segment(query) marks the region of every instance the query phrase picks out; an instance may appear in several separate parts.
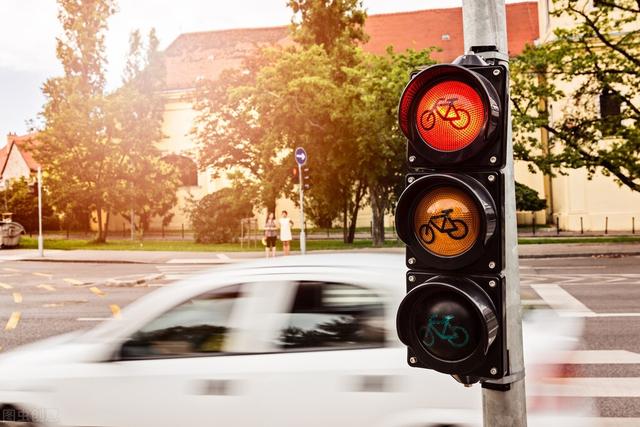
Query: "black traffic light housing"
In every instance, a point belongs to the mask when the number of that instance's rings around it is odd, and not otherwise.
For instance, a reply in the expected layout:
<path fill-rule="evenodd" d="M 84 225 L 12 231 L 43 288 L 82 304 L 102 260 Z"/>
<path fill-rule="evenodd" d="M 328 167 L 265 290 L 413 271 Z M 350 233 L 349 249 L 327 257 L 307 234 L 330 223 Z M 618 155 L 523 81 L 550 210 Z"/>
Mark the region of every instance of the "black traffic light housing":
<path fill-rule="evenodd" d="M 454 164 L 469 169 L 483 169 L 489 167 L 503 167 L 506 159 L 505 146 L 500 140 L 507 134 L 507 124 L 504 115 L 504 106 L 508 105 L 507 70 L 503 65 L 472 65 L 467 67 L 457 64 L 440 64 L 425 69 L 415 75 L 406 87 L 400 102 L 399 112 L 400 116 L 400 129 L 407 138 L 407 159 L 410 169 L 438 169 L 447 168 Z M 415 115 L 417 105 L 416 100 L 433 86 L 448 80 L 460 81 L 477 90 L 483 102 L 486 116 L 484 130 L 477 138 L 463 149 L 449 152 L 435 149 L 425 142 L 416 126 L 412 126 L 406 118 Z M 471 54 L 463 57 L 473 57 Z"/>
<path fill-rule="evenodd" d="M 408 348 L 407 360 L 410 366 L 434 369 L 440 372 L 456 375 L 472 383 L 484 378 L 489 379 L 498 379 L 506 375 L 508 368 L 508 361 L 504 350 L 506 337 L 501 326 L 505 324 L 506 314 L 503 305 L 505 299 L 503 277 L 490 275 L 461 276 L 428 274 L 418 271 L 408 271 L 407 276 L 407 295 L 403 300 L 398 312 L 397 331 L 400 339 Z M 448 313 L 457 312 L 449 322 L 443 321 L 443 315 L 433 320 L 434 305 L 436 310 Z M 424 319 L 423 312 L 433 313 Z M 467 318 L 459 318 L 466 314 Z"/>
<path fill-rule="evenodd" d="M 310 168 L 307 166 L 302 168 L 302 176 L 303 188 L 308 191 L 311 187 L 311 179 Z"/>
<path fill-rule="evenodd" d="M 504 257 L 502 239 L 504 231 L 498 220 L 501 216 L 498 207 L 502 206 L 503 195 L 501 190 L 503 186 L 503 175 L 498 172 L 472 172 L 467 174 L 453 173 L 410 173 L 405 177 L 406 187 L 396 205 L 396 230 L 400 239 L 407 244 L 406 251 L 406 266 L 413 269 L 427 269 L 434 268 L 449 271 L 465 267 L 465 271 L 477 273 L 494 273 L 502 270 Z M 476 241 L 474 245 L 461 255 L 456 257 L 440 257 L 426 250 L 413 230 L 411 221 L 406 221 L 406 218 L 413 218 L 421 194 L 440 185 L 444 185 L 458 187 L 468 192 L 476 202 L 481 219 L 479 235 L 482 237 Z"/>
<path fill-rule="evenodd" d="M 488 64 L 477 55 L 462 55 L 452 64 L 433 65 L 413 74 L 401 97 L 399 107 L 399 127 L 407 139 L 407 162 L 409 171 L 404 180 L 405 188 L 396 205 L 396 227 L 399 238 L 406 244 L 407 294 L 398 308 L 397 329 L 400 339 L 408 348 L 408 362 L 410 366 L 431 369 L 452 375 L 459 381 L 467 384 L 499 380 L 509 374 L 506 329 L 504 262 L 504 176 L 501 169 L 505 166 L 508 110 L 507 67 Z"/>

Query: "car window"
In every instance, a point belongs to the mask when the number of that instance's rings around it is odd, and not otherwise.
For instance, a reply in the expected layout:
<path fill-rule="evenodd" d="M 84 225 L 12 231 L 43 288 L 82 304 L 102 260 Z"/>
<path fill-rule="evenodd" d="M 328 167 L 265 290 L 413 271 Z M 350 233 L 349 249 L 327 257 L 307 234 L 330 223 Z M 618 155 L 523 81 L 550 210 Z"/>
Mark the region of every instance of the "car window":
<path fill-rule="evenodd" d="M 277 339 L 277 347 L 286 350 L 317 349 L 331 349 L 382 346 L 385 340 L 384 319 L 384 307 L 382 299 L 373 291 L 357 286 L 347 284 L 318 282 L 302 282 L 298 284 L 295 297 L 286 322 Z"/>
<path fill-rule="evenodd" d="M 241 296 L 241 285 L 234 285 L 215 290 L 191 299 L 167 311 L 149 323 L 131 337 L 123 346 L 121 352 L 121 359 L 132 359 L 185 356 L 220 353 L 224 351 L 224 345 L 228 338 L 229 326 L 229 319 L 234 305 Z"/>

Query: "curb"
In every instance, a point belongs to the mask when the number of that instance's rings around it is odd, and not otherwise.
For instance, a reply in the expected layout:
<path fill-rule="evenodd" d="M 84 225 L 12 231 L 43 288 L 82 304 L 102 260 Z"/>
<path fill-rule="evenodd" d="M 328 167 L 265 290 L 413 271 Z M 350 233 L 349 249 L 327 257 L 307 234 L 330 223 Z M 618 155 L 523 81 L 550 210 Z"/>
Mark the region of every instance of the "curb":
<path fill-rule="evenodd" d="M 606 253 L 575 253 L 559 254 L 561 253 L 553 254 L 535 254 L 519 255 L 519 259 L 538 259 L 561 258 L 617 258 L 629 256 L 640 256 L 640 252 L 610 252 Z"/>
<path fill-rule="evenodd" d="M 65 263 L 84 263 L 107 264 L 158 264 L 160 263 L 141 261 L 119 260 L 92 260 L 70 259 L 64 259 L 42 258 L 25 258 L 16 260 L 16 261 L 31 262 L 42 262 Z"/>

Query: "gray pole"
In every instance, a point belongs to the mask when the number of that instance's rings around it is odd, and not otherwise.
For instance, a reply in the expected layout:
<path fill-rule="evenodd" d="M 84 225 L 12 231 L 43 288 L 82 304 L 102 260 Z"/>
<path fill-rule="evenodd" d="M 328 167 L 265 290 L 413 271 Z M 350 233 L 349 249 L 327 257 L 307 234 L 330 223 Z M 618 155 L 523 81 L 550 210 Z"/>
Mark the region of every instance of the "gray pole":
<path fill-rule="evenodd" d="M 522 333 L 522 320 L 519 279 L 514 174 L 513 150 L 510 107 L 508 107 L 509 121 L 507 139 L 506 166 L 503 171 L 505 178 L 505 253 L 507 344 L 509 357 L 510 373 L 518 378 L 512 383 L 508 391 L 499 391 L 483 388 L 483 407 L 484 425 L 488 427 L 523 427 L 527 426 L 525 384 L 524 377 L 517 375 L 524 372 Z M 508 53 L 506 27 L 506 13 L 504 0 L 463 0 L 463 18 L 465 51 L 470 51 L 471 46 L 496 45 L 500 53 L 494 56 L 504 65 L 508 67 Z"/>
<path fill-rule="evenodd" d="M 305 228 L 304 205 L 304 201 L 303 197 L 304 187 L 302 172 L 302 166 L 298 163 L 299 183 L 300 188 L 299 193 L 300 200 L 301 220 L 300 245 L 300 250 L 303 255 L 306 253 L 306 241 Z"/>
<path fill-rule="evenodd" d="M 42 215 L 42 173 L 41 168 L 42 167 L 38 166 L 37 173 L 37 179 L 38 201 L 38 219 L 39 223 L 38 244 L 38 253 L 40 257 L 44 257 L 43 246 L 43 238 Z"/>

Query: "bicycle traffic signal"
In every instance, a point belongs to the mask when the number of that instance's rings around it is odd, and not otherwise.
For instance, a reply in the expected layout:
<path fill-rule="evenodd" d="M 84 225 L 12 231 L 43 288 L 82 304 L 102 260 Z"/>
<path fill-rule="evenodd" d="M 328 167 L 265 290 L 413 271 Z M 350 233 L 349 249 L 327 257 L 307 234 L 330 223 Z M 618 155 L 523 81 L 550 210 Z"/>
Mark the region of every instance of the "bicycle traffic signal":
<path fill-rule="evenodd" d="M 501 169 L 505 164 L 508 113 L 507 70 L 503 65 L 490 65 L 477 55 L 462 55 L 452 64 L 441 64 L 429 67 L 413 74 L 401 97 L 399 105 L 399 127 L 407 139 L 407 153 L 409 172 L 405 178 L 405 188 L 397 203 L 395 220 L 398 236 L 406 244 L 407 294 L 400 305 L 397 316 L 397 330 L 401 341 L 408 346 L 408 361 L 411 366 L 432 369 L 453 375 L 458 381 L 468 384 L 480 381 L 498 380 L 509 373 L 505 341 L 504 276 L 504 179 Z"/>

